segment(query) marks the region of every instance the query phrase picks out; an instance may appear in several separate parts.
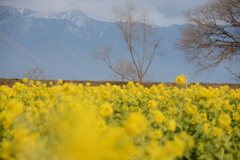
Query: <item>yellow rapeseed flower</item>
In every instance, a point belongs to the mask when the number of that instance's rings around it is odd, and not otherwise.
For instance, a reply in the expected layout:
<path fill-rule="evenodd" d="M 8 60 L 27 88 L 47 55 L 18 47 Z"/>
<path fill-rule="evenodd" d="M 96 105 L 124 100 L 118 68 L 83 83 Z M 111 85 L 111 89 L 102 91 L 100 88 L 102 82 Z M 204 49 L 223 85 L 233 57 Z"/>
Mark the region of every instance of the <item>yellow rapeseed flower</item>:
<path fill-rule="evenodd" d="M 137 159 L 147 159 L 151 160 L 158 159 L 181 159 L 191 157 L 199 157 L 203 159 L 212 159 L 216 158 L 216 151 L 221 151 L 222 146 L 227 149 L 227 154 L 224 154 L 224 158 L 238 159 L 238 152 L 240 148 L 240 144 L 236 137 L 240 131 L 239 125 L 240 117 L 240 106 L 239 102 L 240 94 L 240 89 L 230 89 L 230 87 L 224 87 L 216 88 L 210 87 L 206 88 L 197 84 L 192 87 L 187 88 L 181 87 L 171 87 L 160 85 L 149 88 L 137 83 L 136 85 L 132 82 L 122 87 L 108 84 L 97 86 L 90 86 L 90 82 L 86 85 L 69 83 L 47 87 L 44 83 L 39 86 L 34 85 L 34 81 L 29 80 L 29 86 L 19 82 L 10 87 L 2 85 L 0 87 L 0 138 L 0 159 L 31 159 L 65 159 L 69 160 L 78 159 L 110 160 Z"/>
<path fill-rule="evenodd" d="M 221 136 L 222 134 L 222 129 L 217 127 L 213 127 L 212 130 L 211 135 L 215 137 Z"/>
<path fill-rule="evenodd" d="M 211 129 L 211 124 L 209 123 L 205 123 L 203 126 L 203 131 L 205 134 L 209 134 Z"/>
<path fill-rule="evenodd" d="M 103 91 L 101 97 L 102 95 L 102 98 L 106 100 L 107 99 L 109 99 L 110 95 L 109 91 Z"/>
<path fill-rule="evenodd" d="M 192 119 L 192 124 L 202 123 L 206 121 L 207 121 L 207 114 L 203 113 L 199 113 L 201 114 L 198 114 L 194 117 Z"/>
<path fill-rule="evenodd" d="M 99 113 L 104 117 L 109 117 L 113 112 L 113 110 L 111 104 L 107 102 L 105 102 L 99 106 Z"/>
<path fill-rule="evenodd" d="M 198 111 L 197 106 L 195 105 L 191 105 L 185 108 L 184 109 L 185 113 L 188 115 L 193 115 L 197 113 Z"/>
<path fill-rule="evenodd" d="M 155 110 L 153 111 L 152 112 L 154 121 L 157 123 L 162 123 L 165 119 L 165 117 L 163 113 L 159 110 Z"/>
<path fill-rule="evenodd" d="M 229 126 L 225 128 L 226 133 L 229 135 L 231 134 L 233 130 L 232 127 Z"/>
<path fill-rule="evenodd" d="M 8 159 L 12 159 L 12 155 L 10 154 L 12 154 L 11 149 L 14 147 L 13 144 L 10 140 L 4 139 L 3 139 L 1 143 L 1 149 L 0 158 L 2 159 L 6 159 L 6 160 Z"/>
<path fill-rule="evenodd" d="M 167 125 L 169 131 L 175 131 L 176 129 L 177 124 L 175 120 L 171 119 L 171 121 L 170 119 Z"/>
<path fill-rule="evenodd" d="M 234 112 L 233 115 L 233 119 L 239 121 L 240 119 L 240 114 L 238 112 Z"/>
<path fill-rule="evenodd" d="M 186 83 L 186 76 L 185 75 L 181 75 L 177 77 L 176 78 L 176 83 L 180 85 L 182 85 Z"/>
<path fill-rule="evenodd" d="M 106 130 L 107 128 L 107 126 L 105 120 L 101 120 L 97 122 L 97 131 L 101 132 Z"/>
<path fill-rule="evenodd" d="M 52 81 L 48 83 L 50 84 L 48 85 L 53 86 L 53 82 Z"/>
<path fill-rule="evenodd" d="M 170 114 L 175 115 L 178 113 L 177 109 L 172 107 L 169 107 L 168 110 L 170 113 Z"/>
<path fill-rule="evenodd" d="M 24 108 L 24 106 L 22 102 L 17 100 L 18 99 L 13 99 L 11 100 L 6 103 L 5 110 L 1 112 L 0 113 L 0 122 L 1 120 L 4 128 L 4 129 L 8 129 L 12 124 L 18 115 L 19 115 L 23 112 Z"/>
<path fill-rule="evenodd" d="M 172 157 L 171 159 L 173 159 L 180 158 L 184 153 L 185 145 L 184 141 L 179 138 L 175 138 L 174 136 L 174 141 L 167 140 L 165 143 L 165 147 L 166 151 L 168 154 L 168 155 Z"/>
<path fill-rule="evenodd" d="M 23 83 L 27 83 L 28 81 L 28 79 L 27 78 L 23 78 L 22 81 Z"/>
<path fill-rule="evenodd" d="M 157 102 L 154 100 L 149 100 L 148 103 L 148 108 L 151 108 L 152 109 L 157 107 Z"/>
<path fill-rule="evenodd" d="M 32 87 L 34 85 L 34 81 L 32 80 L 29 81 L 29 82 Z"/>
<path fill-rule="evenodd" d="M 129 81 L 127 84 L 128 87 L 134 87 L 134 82 L 133 81 Z"/>
<path fill-rule="evenodd" d="M 221 127 L 226 127 L 230 125 L 231 123 L 231 118 L 229 114 L 223 113 L 225 114 L 221 114 L 218 119 L 218 125 Z"/>
<path fill-rule="evenodd" d="M 57 84 L 62 84 L 63 82 L 62 78 L 61 80 L 60 78 L 57 82 Z"/>
<path fill-rule="evenodd" d="M 39 86 L 41 85 L 41 82 L 40 81 L 36 81 L 36 85 Z"/>
<path fill-rule="evenodd" d="M 131 113 L 127 118 L 124 124 L 124 127 L 129 135 L 134 136 L 138 135 L 143 132 L 143 131 L 147 129 L 148 125 L 148 122 L 145 116 L 138 112 L 133 112 L 135 113 Z"/>
<path fill-rule="evenodd" d="M 160 130 L 154 130 L 149 133 L 149 137 L 152 139 L 161 139 L 163 135 L 163 132 Z"/>

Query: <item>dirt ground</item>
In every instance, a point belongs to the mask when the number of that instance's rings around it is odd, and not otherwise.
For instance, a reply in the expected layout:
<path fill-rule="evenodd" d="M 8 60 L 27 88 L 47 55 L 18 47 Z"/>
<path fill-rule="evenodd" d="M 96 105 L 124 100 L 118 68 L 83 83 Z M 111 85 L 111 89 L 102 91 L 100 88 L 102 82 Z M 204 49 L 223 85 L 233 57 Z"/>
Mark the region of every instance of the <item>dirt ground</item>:
<path fill-rule="evenodd" d="M 63 80 L 63 83 L 72 82 L 70 83 L 78 84 L 80 83 L 84 85 L 88 82 L 93 86 L 106 85 L 104 84 L 109 83 L 112 85 L 119 85 L 121 86 L 127 84 L 127 82 L 123 81 L 82 81 L 72 80 L 74 81 L 68 80 Z M 240 88 L 240 84 L 238 83 L 234 84 L 220 83 L 221 84 L 215 83 L 200 83 L 201 86 L 208 87 L 210 86 L 214 88 L 222 86 L 227 85 L 232 89 L 236 89 Z M 17 82 L 21 82 L 22 84 L 22 80 L 20 79 L 14 79 L 0 78 L 0 86 L 2 85 L 6 85 L 10 87 L 11 87 Z M 143 82 L 142 85 L 146 87 L 150 87 L 153 85 L 157 85 L 162 83 L 160 82 Z M 38 80 L 40 81 L 47 84 L 52 81 L 54 85 L 55 84 L 57 83 L 57 80 Z M 163 83 L 167 86 L 174 86 L 181 87 L 178 85 L 174 82 L 169 82 L 167 83 Z M 195 84 L 193 83 L 189 83 L 188 86 Z"/>

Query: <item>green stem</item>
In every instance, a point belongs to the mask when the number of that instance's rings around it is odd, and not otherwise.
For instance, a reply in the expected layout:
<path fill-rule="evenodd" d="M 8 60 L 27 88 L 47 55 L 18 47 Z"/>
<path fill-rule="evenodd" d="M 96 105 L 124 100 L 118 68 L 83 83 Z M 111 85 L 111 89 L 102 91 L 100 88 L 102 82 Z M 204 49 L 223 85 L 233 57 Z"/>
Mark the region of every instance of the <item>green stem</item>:
<path fill-rule="evenodd" d="M 224 152 L 225 150 L 223 146 L 221 149 L 221 160 L 224 160 Z"/>

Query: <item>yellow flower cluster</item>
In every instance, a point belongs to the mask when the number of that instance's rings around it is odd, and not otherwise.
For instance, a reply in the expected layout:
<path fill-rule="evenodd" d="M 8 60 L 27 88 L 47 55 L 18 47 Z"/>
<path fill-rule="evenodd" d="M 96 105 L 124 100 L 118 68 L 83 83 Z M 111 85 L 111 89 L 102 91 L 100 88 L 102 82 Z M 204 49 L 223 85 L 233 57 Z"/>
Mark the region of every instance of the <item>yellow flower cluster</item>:
<path fill-rule="evenodd" d="M 186 83 L 186 77 L 188 76 L 183 75 L 179 75 L 181 76 L 176 77 L 176 83 L 180 85 L 182 85 Z"/>
<path fill-rule="evenodd" d="M 240 89 L 231 89 L 227 86 L 216 88 L 211 87 L 207 88 L 203 87 L 198 83 L 187 88 L 168 87 L 163 84 L 155 85 L 149 88 L 143 86 L 139 83 L 135 83 L 131 81 L 126 85 L 120 86 L 108 84 L 93 87 L 89 82 L 85 85 L 81 84 L 64 83 L 60 79 L 55 84 L 51 82 L 48 85 L 39 81 L 35 81 L 24 78 L 21 83 L 16 83 L 11 87 L 0 85 L 0 160 L 30 160 L 45 159 L 58 160 L 62 159 L 73 160 L 79 159 L 98 160 L 144 160 L 148 159 L 150 160 L 161 159 L 165 160 L 184 159 L 240 159 Z M 186 76 L 181 75 L 175 79 L 179 85 L 186 83 Z"/>

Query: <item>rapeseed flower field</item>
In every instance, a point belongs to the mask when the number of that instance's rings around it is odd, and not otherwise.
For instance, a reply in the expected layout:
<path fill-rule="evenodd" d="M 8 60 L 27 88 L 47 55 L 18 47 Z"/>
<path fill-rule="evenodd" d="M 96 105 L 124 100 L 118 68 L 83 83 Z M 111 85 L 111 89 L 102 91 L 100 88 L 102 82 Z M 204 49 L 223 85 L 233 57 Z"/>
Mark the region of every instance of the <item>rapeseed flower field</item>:
<path fill-rule="evenodd" d="M 201 86 L 197 83 L 187 88 L 187 83 L 186 76 L 182 75 L 176 78 L 179 87 L 168 87 L 163 84 L 154 85 L 150 88 L 146 88 L 139 83 L 135 83 L 131 81 L 121 87 L 116 85 L 107 84 L 93 87 L 88 83 L 85 85 L 80 84 L 64 83 L 60 79 L 55 83 L 46 84 L 39 81 L 30 81 L 26 78 L 22 79 L 23 83 L 16 82 L 11 88 L 4 85 L 0 86 L 0 160 L 159 160 L 190 159 L 207 159 L 209 160 L 222 159 L 233 160 L 240 159 L 240 89 L 231 89 L 227 86 L 216 88 L 209 87 L 207 88 Z"/>

